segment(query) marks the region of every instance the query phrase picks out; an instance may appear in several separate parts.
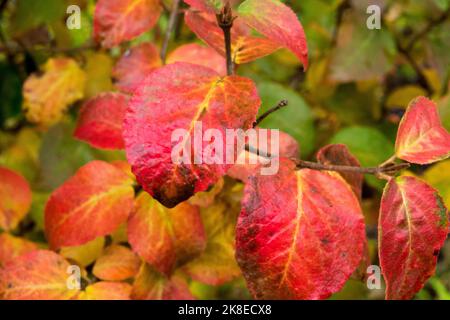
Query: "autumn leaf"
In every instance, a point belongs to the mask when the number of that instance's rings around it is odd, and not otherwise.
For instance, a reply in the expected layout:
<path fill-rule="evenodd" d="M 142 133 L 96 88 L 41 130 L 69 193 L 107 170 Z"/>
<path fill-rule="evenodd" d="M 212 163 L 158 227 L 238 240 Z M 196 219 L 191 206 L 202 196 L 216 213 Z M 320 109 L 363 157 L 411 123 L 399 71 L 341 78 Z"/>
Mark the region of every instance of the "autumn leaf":
<path fill-rule="evenodd" d="M 226 145 L 226 129 L 241 129 L 246 130 L 252 127 L 260 102 L 255 85 L 251 80 L 237 76 L 230 76 L 222 78 L 212 70 L 204 67 L 187 63 L 175 63 L 156 70 L 143 82 L 130 102 L 124 122 L 124 137 L 126 145 L 127 156 L 139 184 L 156 199 L 168 208 L 173 207 L 191 197 L 194 193 L 206 190 L 223 176 L 231 165 L 215 159 L 216 153 L 211 151 L 211 141 L 202 141 L 202 150 L 197 150 L 191 159 L 186 150 L 191 149 L 190 145 L 194 134 L 202 135 L 210 128 L 221 134 L 222 138 L 214 140 L 214 146 L 222 141 L 222 146 L 228 150 L 221 149 L 223 155 L 233 152 L 234 145 Z M 172 141 L 175 132 L 178 140 Z M 172 160 L 173 153 L 177 161 Z"/>
<path fill-rule="evenodd" d="M 234 63 L 239 64 L 247 63 L 268 55 L 279 49 L 280 45 L 266 38 L 252 36 L 250 28 L 244 24 L 240 19 L 234 21 L 233 27 L 231 30 L 231 55 Z M 190 10 L 186 12 L 185 21 L 188 26 L 197 36 L 223 56 L 226 55 L 224 43 L 225 43 L 223 32 L 218 26 L 215 15 Z"/>
<path fill-rule="evenodd" d="M 438 113 L 436 104 L 432 101 L 424 97 L 419 97 L 411 102 L 399 126 L 396 143 L 396 156 L 401 159 L 414 163 L 421 164 L 427 164 L 441 160 L 450 156 L 450 135 L 441 124 Z"/>
<path fill-rule="evenodd" d="M 134 277 L 137 273 L 141 264 L 141 260 L 129 249 L 120 245 L 112 245 L 105 249 L 104 253 L 97 260 L 93 269 L 93 274 L 100 279 L 110 281 L 122 281 Z"/>
<path fill-rule="evenodd" d="M 190 292 L 186 280 L 178 272 L 169 278 L 159 273 L 147 264 L 143 263 L 139 272 L 134 281 L 131 296 L 135 300 L 193 300 L 194 298 Z"/>
<path fill-rule="evenodd" d="M 116 82 L 115 84 L 118 89 L 125 93 L 133 93 L 140 83 L 154 70 L 162 66 L 162 63 L 158 49 L 152 43 L 146 42 L 133 47 L 128 51 L 119 59 L 114 68 L 112 73 Z"/>
<path fill-rule="evenodd" d="M 11 230 L 17 227 L 20 221 L 25 217 L 29 210 L 31 205 L 32 196 L 29 184 L 22 176 L 9 169 L 0 166 L 0 228 L 7 230 Z"/>
<path fill-rule="evenodd" d="M 403 176 L 395 179 L 391 179 L 385 188 L 382 199 L 379 220 L 379 252 L 380 262 L 386 285 L 386 299 L 411 299 L 424 285 L 427 279 L 434 273 L 439 252 L 447 236 L 448 230 L 448 212 L 436 190 L 414 177 Z"/>
<path fill-rule="evenodd" d="M 10 300 L 64 300 L 76 298 L 79 292 L 77 289 L 69 289 L 67 284 L 69 263 L 56 253 L 46 250 L 36 250 L 23 255 L 6 264 L 0 274 L 0 294 L 3 294 L 3 299 Z"/>
<path fill-rule="evenodd" d="M 229 2 L 232 6 L 242 1 L 243 0 L 183 0 L 192 7 L 196 9 L 201 11 L 205 11 L 213 13 L 217 13 L 226 3 L 227 2 Z"/>
<path fill-rule="evenodd" d="M 226 61 L 224 57 L 217 53 L 214 49 L 193 43 L 191 44 L 182 45 L 169 54 L 167 58 L 167 64 L 171 64 L 177 62 L 186 62 L 201 65 L 215 70 L 218 74 L 223 76 L 227 74 L 226 67 Z"/>
<path fill-rule="evenodd" d="M 63 246 L 73 246 L 83 244 L 100 236 L 106 235 L 114 231 L 121 223 L 125 222 L 132 209 L 134 196 L 133 181 L 124 172 L 112 165 L 101 161 L 92 161 L 78 170 L 74 176 L 53 192 L 45 208 L 45 232 L 51 247 L 56 248 Z"/>
<path fill-rule="evenodd" d="M 0 268 L 5 265 L 9 262 L 13 260 L 22 255 L 35 250 L 38 248 L 36 243 L 30 241 L 24 238 L 14 236 L 4 232 L 0 234 Z"/>
<path fill-rule="evenodd" d="M 292 51 L 299 59 L 303 64 L 305 71 L 308 66 L 308 50 L 305 33 L 295 13 L 287 6 L 278 0 L 246 0 L 239 6 L 238 11 L 239 17 L 247 24 L 272 41 Z"/>
<path fill-rule="evenodd" d="M 237 259 L 250 290 L 256 299 L 323 299 L 340 290 L 361 261 L 365 236 L 364 220 L 359 203 L 351 188 L 337 173 L 316 171 L 308 169 L 295 171 L 295 163 L 282 158 L 279 173 L 275 176 L 256 175 L 252 177 L 246 186 L 236 233 Z"/>
<path fill-rule="evenodd" d="M 35 74 L 31 75 L 26 81 L 23 86 L 24 108 L 27 118 L 30 122 L 39 124 L 44 127 L 48 127 L 61 119 L 65 111 L 70 105 L 83 97 L 86 76 L 74 60 L 67 58 L 52 58 L 47 61 L 43 68 L 43 74 L 39 76 Z"/>
<path fill-rule="evenodd" d="M 128 100 L 128 96 L 120 93 L 103 93 L 87 101 L 80 111 L 78 122 L 74 135 L 77 138 L 88 143 L 93 147 L 105 149 L 124 149 L 124 142 L 122 136 L 122 126 Z"/>
<path fill-rule="evenodd" d="M 76 262 L 79 265 L 85 267 L 91 264 L 101 256 L 105 242 L 105 237 L 98 237 L 93 240 L 81 245 L 77 246 L 62 247 L 60 251 L 60 255 L 67 259 L 67 260 Z"/>
<path fill-rule="evenodd" d="M 206 240 L 205 234 L 198 207 L 189 204 L 185 202 L 180 204 L 172 209 L 168 209 L 159 203 L 144 192 L 140 194 L 136 200 L 136 204 L 135 209 L 128 222 L 128 238 L 133 250 L 141 256 L 146 261 L 161 273 L 170 274 L 179 266 L 189 261 L 199 255 L 204 249 Z M 148 245 L 152 243 L 156 245 Z"/>
<path fill-rule="evenodd" d="M 96 5 L 94 17 L 94 38 L 101 43 L 103 47 L 110 48 L 118 45 L 125 41 L 131 40 L 152 28 L 158 20 L 162 9 L 158 0 L 99 0 Z"/>
<path fill-rule="evenodd" d="M 132 288 L 131 284 L 120 282 L 107 282 L 101 281 L 88 286 L 87 286 L 85 290 L 80 296 L 79 300 L 130 300 L 130 296 Z"/>

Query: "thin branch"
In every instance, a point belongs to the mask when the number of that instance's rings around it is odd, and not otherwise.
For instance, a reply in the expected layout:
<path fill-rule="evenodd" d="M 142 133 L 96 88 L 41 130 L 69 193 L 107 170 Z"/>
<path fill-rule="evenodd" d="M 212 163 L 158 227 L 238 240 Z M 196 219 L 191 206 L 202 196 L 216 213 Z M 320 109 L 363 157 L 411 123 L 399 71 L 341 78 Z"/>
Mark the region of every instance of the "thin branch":
<path fill-rule="evenodd" d="M 172 9 L 170 15 L 168 27 L 167 26 L 165 37 L 162 46 L 160 55 L 163 63 L 164 65 L 166 62 L 167 52 L 169 43 L 173 30 L 174 30 L 178 20 L 178 13 L 180 4 L 180 0 L 174 0 L 173 2 Z"/>
<path fill-rule="evenodd" d="M 258 126 L 263 120 L 273 113 L 284 107 L 286 107 L 288 104 L 288 100 L 284 99 L 283 99 L 275 106 L 268 110 L 259 117 L 257 119 L 253 126 L 254 127 Z"/>
<path fill-rule="evenodd" d="M 231 44 L 231 29 L 233 25 L 233 22 L 236 17 L 233 17 L 232 13 L 232 9 L 229 1 L 227 1 L 221 12 L 216 15 L 217 21 L 219 26 L 222 30 L 224 35 L 225 49 L 226 53 L 226 57 L 227 75 L 232 75 L 234 72 L 234 64 L 232 59 Z"/>

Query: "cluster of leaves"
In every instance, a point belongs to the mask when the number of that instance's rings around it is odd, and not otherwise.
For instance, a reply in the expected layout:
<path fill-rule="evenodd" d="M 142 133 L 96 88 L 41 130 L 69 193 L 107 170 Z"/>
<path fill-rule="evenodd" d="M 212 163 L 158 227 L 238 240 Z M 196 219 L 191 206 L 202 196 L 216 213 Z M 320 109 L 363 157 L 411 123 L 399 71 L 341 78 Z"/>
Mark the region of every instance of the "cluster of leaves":
<path fill-rule="evenodd" d="M 445 53 L 445 34 L 439 27 L 448 23 L 449 2 L 431 0 L 434 19 L 424 19 L 425 26 L 406 40 L 395 37 L 423 7 L 378 1 L 385 10 L 385 28 L 376 31 L 365 28 L 367 1 L 286 1 L 301 12 L 305 32 L 295 12 L 280 0 L 250 0 L 238 1 L 204 0 L 167 1 L 153 0 L 118 0 L 78 1 L 84 11 L 83 24 L 92 25 L 92 32 L 69 31 L 60 25 L 65 8 L 59 0 L 49 0 L 45 10 L 32 11 L 31 1 L 20 0 L 15 3 L 3 2 L 1 26 L 15 31 L 5 38 L 2 76 L 11 80 L 0 88 L 7 97 L 2 119 L 0 166 L 0 297 L 7 299 L 183 299 L 223 297 L 248 298 L 248 292 L 256 299 L 322 299 L 342 290 L 351 276 L 358 278 L 377 257 L 372 252 L 377 243 L 366 237 L 366 225 L 378 217 L 378 255 L 385 282 L 387 299 L 411 299 L 435 271 L 438 256 L 448 234 L 449 179 L 443 175 L 450 159 L 429 168 L 421 179 L 409 170 L 396 177 L 400 160 L 426 166 L 450 157 L 450 136 L 448 132 L 448 57 Z M 201 121 L 205 130 L 248 129 L 253 127 L 258 116 L 281 99 L 289 99 L 290 106 L 262 121 L 261 127 L 281 129 L 280 170 L 275 176 L 260 175 L 259 166 L 214 164 L 209 141 L 203 141 L 203 164 L 173 164 L 171 133 L 180 128 L 192 133 L 194 121 Z M 68 287 L 68 270 L 73 263 L 81 269 L 82 288 Z M 168 37 L 160 37 L 161 30 L 172 30 L 180 11 L 185 21 L 177 24 L 170 54 L 165 53 Z M 315 166 L 300 160 L 300 144 L 303 158 L 318 149 Z M 395 135 L 398 109 L 407 107 Z M 67 109 L 82 100 L 83 105 L 77 113 Z M 421 95 L 432 95 L 440 100 L 439 106 Z M 258 156 L 246 151 L 233 158 Z M 230 74 L 228 59 L 240 75 Z M 192 42 L 194 34 L 209 46 Z M 170 20 L 161 13 L 172 7 Z M 232 36 L 227 44 L 226 27 Z M 271 81 L 290 84 L 291 89 Z M 376 177 L 364 177 L 362 173 L 373 173 Z M 39 73 L 35 65 L 44 61 Z"/>

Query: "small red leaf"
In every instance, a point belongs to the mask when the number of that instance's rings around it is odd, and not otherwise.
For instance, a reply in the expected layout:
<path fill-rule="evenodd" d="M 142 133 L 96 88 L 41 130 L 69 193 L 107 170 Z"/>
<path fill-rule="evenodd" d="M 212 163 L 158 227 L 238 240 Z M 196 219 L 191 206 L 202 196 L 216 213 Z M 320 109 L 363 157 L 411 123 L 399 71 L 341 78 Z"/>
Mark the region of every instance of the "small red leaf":
<path fill-rule="evenodd" d="M 105 149 L 124 149 L 124 144 L 122 136 L 122 126 L 127 104 L 128 96 L 118 93 L 103 93 L 86 102 L 81 110 L 76 130 L 74 136 L 79 139 L 87 142 L 93 147 Z"/>
<path fill-rule="evenodd" d="M 185 202 L 180 204 L 172 209 L 168 209 L 163 206 L 153 199 L 146 193 L 141 193 L 136 200 L 136 207 L 134 212 L 130 217 L 128 224 L 128 238 L 133 250 L 139 254 L 140 256 L 159 271 L 166 274 L 171 274 L 175 267 L 185 263 L 199 255 L 204 250 L 206 243 L 205 233 L 198 208 Z M 154 243 L 159 245 L 148 245 Z"/>
<path fill-rule="evenodd" d="M 112 74 L 116 81 L 116 87 L 123 92 L 131 94 L 144 79 L 153 71 L 163 65 L 162 64 L 158 49 L 152 43 L 146 42 L 133 47 L 121 57 L 113 69 Z"/>
<path fill-rule="evenodd" d="M 422 288 L 426 281 L 434 272 L 439 251 L 443 245 L 448 233 L 448 212 L 444 205 L 442 200 L 436 191 L 425 183 L 413 177 L 406 176 L 390 180 L 384 191 L 381 204 L 379 220 L 379 254 L 381 267 L 386 283 L 386 299 L 410 299 Z"/>
<path fill-rule="evenodd" d="M 126 221 L 132 209 L 134 196 L 133 181 L 127 174 L 113 165 L 100 161 L 92 161 L 78 170 L 76 174 L 53 192 L 45 208 L 45 231 L 49 242 L 52 248 L 58 248 L 62 246 L 73 246 L 83 244 L 100 236 L 106 235 L 116 230 L 120 224 Z"/>
<path fill-rule="evenodd" d="M 256 175 L 250 178 L 246 187 L 237 228 L 237 251 L 236 256 L 250 290 L 256 299 L 317 299 L 326 298 L 341 289 L 361 260 L 365 236 L 364 220 L 358 200 L 347 183 L 337 173 L 315 171 L 307 169 L 295 171 L 295 163 L 282 158 L 279 173 L 275 176 Z"/>
<path fill-rule="evenodd" d="M 113 245 L 105 249 L 103 255 L 98 258 L 93 269 L 93 274 L 100 279 L 110 281 L 122 281 L 134 277 L 138 272 L 141 262 L 139 258 L 129 249 L 123 246 L 117 245 Z"/>
<path fill-rule="evenodd" d="M 214 184 L 224 175 L 231 165 L 222 159 L 217 160 L 215 155 L 221 151 L 223 156 L 234 146 L 226 144 L 226 129 L 250 129 L 255 121 L 260 102 L 255 85 L 250 79 L 237 76 L 230 76 L 222 78 L 212 70 L 204 67 L 187 63 L 175 63 L 156 70 L 140 86 L 129 105 L 124 124 L 124 137 L 126 144 L 127 156 L 140 185 L 156 199 L 167 207 L 173 207 L 191 197 L 194 193 L 204 191 Z M 214 152 L 208 152 L 212 147 L 210 141 L 200 141 L 201 147 L 195 148 L 192 156 L 187 155 L 193 143 L 209 129 L 222 136 L 214 139 L 214 145 L 221 143 L 224 149 Z M 183 153 L 187 161 L 173 162 L 172 153 L 177 157 Z M 177 141 L 172 141 L 175 132 Z"/>
<path fill-rule="evenodd" d="M 210 68 L 214 70 L 220 75 L 226 75 L 226 61 L 224 57 L 219 54 L 212 48 L 206 47 L 194 43 L 185 45 L 179 47 L 170 54 L 167 59 L 167 64 L 178 62 L 186 62 L 201 65 Z"/>
<path fill-rule="evenodd" d="M 397 135 L 396 146 L 396 154 L 398 158 L 414 163 L 421 164 L 427 164 L 441 160 L 450 156 L 450 135 L 441 124 L 438 113 L 436 104 L 432 101 L 424 97 L 419 97 L 411 102 L 400 124 Z"/>
<path fill-rule="evenodd" d="M 37 244 L 27 240 L 26 239 L 13 236 L 7 233 L 2 233 L 0 236 L 0 268 L 7 263 L 24 254 L 33 251 L 37 249 Z"/>
<path fill-rule="evenodd" d="M 360 163 L 356 157 L 351 154 L 347 146 L 340 144 L 335 144 L 326 146 L 320 149 L 317 154 L 317 160 L 321 163 L 327 165 L 337 165 L 352 166 L 361 167 Z M 362 193 L 362 187 L 364 176 L 359 173 L 344 172 L 340 172 L 340 174 L 347 182 L 352 188 L 358 199 L 361 199 Z"/>
<path fill-rule="evenodd" d="M 96 5 L 94 17 L 94 38 L 101 43 L 103 47 L 110 48 L 116 46 L 125 41 L 131 40 L 150 29 L 156 24 L 161 12 L 161 8 L 159 0 L 99 0 Z"/>
<path fill-rule="evenodd" d="M 287 6 L 279 0 L 246 0 L 239 6 L 238 11 L 239 17 L 243 20 L 250 26 L 271 40 L 289 49 L 298 56 L 306 71 L 308 65 L 308 51 L 306 37 L 303 28 L 298 19 L 296 14 Z"/>
<path fill-rule="evenodd" d="M 61 256 L 51 251 L 45 250 L 36 250 L 21 256 L 15 259 L 6 265 L 0 274 L 0 294 L 4 300 L 60 300 L 76 298 L 79 292 L 77 289 L 68 289 L 68 282 L 70 273 L 68 273 L 69 263 Z"/>
<path fill-rule="evenodd" d="M 13 171 L 3 167 L 0 167 L 0 228 L 7 230 L 13 230 L 25 216 L 30 208 L 31 204 L 32 196 L 28 182 L 21 176 Z"/>

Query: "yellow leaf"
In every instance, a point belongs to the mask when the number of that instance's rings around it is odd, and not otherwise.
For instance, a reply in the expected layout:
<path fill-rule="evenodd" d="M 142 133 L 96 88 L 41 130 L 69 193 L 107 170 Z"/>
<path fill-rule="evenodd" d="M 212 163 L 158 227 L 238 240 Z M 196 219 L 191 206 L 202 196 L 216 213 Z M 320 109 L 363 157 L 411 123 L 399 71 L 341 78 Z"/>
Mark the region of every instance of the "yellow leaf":
<path fill-rule="evenodd" d="M 441 197 L 442 197 L 447 208 L 450 207 L 450 160 L 445 160 L 445 161 L 438 163 L 427 170 L 424 174 L 423 179 L 436 189 L 437 189 Z"/>
<path fill-rule="evenodd" d="M 408 86 L 401 87 L 393 91 L 389 96 L 386 103 L 386 106 L 391 109 L 396 108 L 402 108 L 406 109 L 410 101 L 419 96 L 426 96 L 427 94 L 425 90 L 418 86 L 414 85 L 406 85 Z"/>
<path fill-rule="evenodd" d="M 89 53 L 85 56 L 87 57 L 87 61 L 85 69 L 87 78 L 85 90 L 85 97 L 90 98 L 102 92 L 111 91 L 113 87 L 111 76 L 113 66 L 113 62 L 110 56 L 106 54 L 102 53 Z"/>
<path fill-rule="evenodd" d="M 89 265 L 102 255 L 103 251 L 104 244 L 105 242 L 104 237 L 98 237 L 98 238 L 79 246 L 63 247 L 60 252 L 61 255 L 66 258 L 74 261 L 82 266 L 87 266 Z"/>
<path fill-rule="evenodd" d="M 83 97 L 86 76 L 74 60 L 67 58 L 54 58 L 48 60 L 44 66 L 42 75 L 32 74 L 26 81 L 23 88 L 24 104 L 27 119 L 31 122 L 39 124 L 43 127 L 47 127 L 59 121 L 68 107 L 75 102 Z"/>

